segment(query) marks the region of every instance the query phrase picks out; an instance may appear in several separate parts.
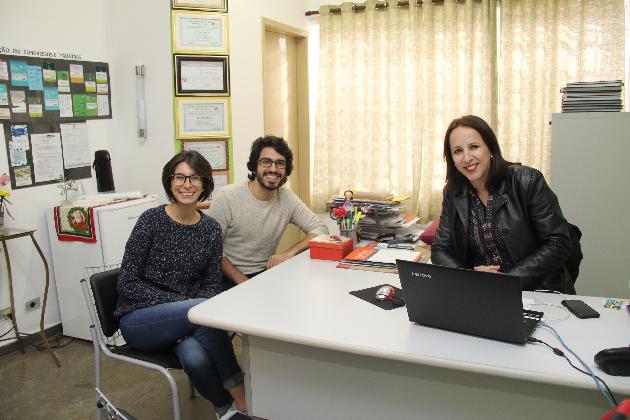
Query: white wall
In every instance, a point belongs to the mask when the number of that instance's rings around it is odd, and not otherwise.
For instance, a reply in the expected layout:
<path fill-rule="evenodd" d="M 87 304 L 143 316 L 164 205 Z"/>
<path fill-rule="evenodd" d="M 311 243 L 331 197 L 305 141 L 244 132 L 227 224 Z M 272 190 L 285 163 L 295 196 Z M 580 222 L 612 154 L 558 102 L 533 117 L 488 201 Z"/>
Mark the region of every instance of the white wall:
<path fill-rule="evenodd" d="M 91 150 L 107 149 L 110 153 L 117 191 L 138 190 L 164 196 L 160 182 L 161 168 L 174 152 L 172 68 L 170 46 L 170 2 L 150 0 L 97 0 L 44 2 L 35 0 L 23 0 L 2 3 L 3 24 L 0 28 L 0 46 L 23 49 L 76 53 L 88 61 L 109 62 L 112 93 L 112 120 L 88 121 Z M 252 140 L 264 134 L 262 66 L 262 16 L 306 31 L 308 19 L 304 16 L 307 6 L 306 0 L 231 0 L 229 6 L 232 116 L 235 181 L 245 180 L 247 173 L 246 164 Z M 17 320 L 22 332 L 35 333 L 39 327 L 39 312 L 24 313 L 24 302 L 42 294 L 44 271 L 38 255 L 28 239 L 20 239 L 9 242 L 14 281 Z M 16 220 L 6 222 L 9 226 L 37 228 L 37 238 L 52 267 L 45 209 L 57 204 L 60 198 L 55 184 L 12 191 L 11 197 Z M 147 138 L 143 143 L 136 135 L 135 86 L 135 67 L 138 63 L 146 66 Z M 49 327 L 60 322 L 53 274 L 45 325 Z M 8 287 L 4 265 L 0 269 L 0 309 L 8 306 Z M 96 193 L 95 177 L 81 182 L 84 193 Z M 3 144 L 0 148 L 0 173 L 8 172 L 6 152 Z M 0 335 L 9 329 L 10 322 L 0 323 Z M 23 16 L 36 25 L 24 26 Z"/>
<path fill-rule="evenodd" d="M 107 60 L 109 45 L 105 37 L 105 22 L 101 18 L 106 12 L 105 2 L 98 0 L 87 0 L 79 2 L 68 0 L 45 2 L 33 0 L 24 0 L 17 2 L 3 2 L 2 8 L 3 22 L 0 28 L 0 44 L 6 47 L 81 54 L 83 60 L 94 61 Z M 41 260 L 29 238 L 13 239 L 8 242 L 13 279 L 16 313 L 20 330 L 29 334 L 38 330 L 39 323 L 39 311 L 25 313 L 24 302 L 38 296 L 43 297 L 44 269 Z M 56 184 L 11 191 L 10 201 L 14 204 L 9 208 L 16 220 L 5 219 L 5 224 L 9 226 L 37 229 L 36 238 L 47 258 L 52 275 L 52 264 L 44 210 L 59 203 L 60 198 Z M 107 128 L 113 124 L 110 120 L 88 121 L 89 137 L 92 151 L 108 147 Z M 46 327 L 60 323 L 60 318 L 53 275 L 52 277 L 45 323 Z M 0 308 L 9 307 L 7 272 L 3 255 L 0 262 Z M 0 143 L 0 173 L 9 173 L 5 142 Z M 96 189 L 94 179 L 80 182 L 85 193 L 94 193 Z M 6 321 L 0 323 L 0 335 L 10 328 L 10 322 Z"/>

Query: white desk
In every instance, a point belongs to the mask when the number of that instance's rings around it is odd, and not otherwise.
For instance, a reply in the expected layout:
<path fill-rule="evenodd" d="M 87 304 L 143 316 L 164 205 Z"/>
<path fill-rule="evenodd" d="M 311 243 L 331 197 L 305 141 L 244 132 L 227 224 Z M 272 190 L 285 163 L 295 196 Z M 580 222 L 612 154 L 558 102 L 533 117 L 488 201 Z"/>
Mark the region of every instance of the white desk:
<path fill-rule="evenodd" d="M 244 333 L 243 358 L 249 406 L 253 415 L 270 419 L 440 419 L 447 418 L 485 419 L 500 418 L 521 419 L 598 418 L 610 409 L 590 378 L 575 371 L 560 357 L 543 345 L 514 345 L 416 325 L 409 322 L 405 308 L 386 311 L 352 296 L 347 292 L 386 283 L 399 286 L 398 275 L 338 269 L 335 262 L 310 260 L 306 252 L 192 309 L 188 317 L 196 323 Z M 602 348 L 628 346 L 630 319 L 625 311 L 601 309 L 601 298 L 583 298 L 603 315 L 599 319 L 579 320 L 574 317 L 552 324 L 565 340 L 608 384 L 619 401 L 630 396 L 630 378 L 608 376 L 595 367 L 592 356 Z M 550 332 L 539 327 L 534 336 L 558 347 L 562 347 Z M 541 295 L 548 302 L 558 302 L 562 297 L 558 295 Z"/>

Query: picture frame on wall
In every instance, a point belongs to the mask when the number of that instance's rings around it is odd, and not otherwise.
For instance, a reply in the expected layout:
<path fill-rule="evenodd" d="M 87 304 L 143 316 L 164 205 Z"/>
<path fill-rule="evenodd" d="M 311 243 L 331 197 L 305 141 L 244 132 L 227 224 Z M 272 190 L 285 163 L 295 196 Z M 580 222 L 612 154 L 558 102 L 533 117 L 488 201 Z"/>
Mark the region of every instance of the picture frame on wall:
<path fill-rule="evenodd" d="M 214 191 L 218 191 L 223 187 L 227 185 L 231 182 L 230 179 L 229 172 L 227 171 L 213 171 Z"/>
<path fill-rule="evenodd" d="M 191 11 L 173 10 L 172 13 L 172 32 L 173 52 L 177 53 L 210 54 L 227 54 L 229 50 L 228 31 L 228 15 L 224 13 L 211 13 Z"/>
<path fill-rule="evenodd" d="M 172 0 L 172 5 L 173 9 L 184 9 L 199 10 L 208 11 L 223 12 L 227 12 L 227 4 L 228 0 Z"/>
<path fill-rule="evenodd" d="M 230 137 L 230 99 L 226 97 L 206 97 L 202 98 L 194 97 L 176 97 L 176 137 L 180 139 L 208 138 L 219 137 Z"/>
<path fill-rule="evenodd" d="M 194 150 L 198 152 L 207 159 L 211 166 L 213 171 L 229 171 L 228 143 L 228 139 L 192 139 L 182 141 L 182 150 Z"/>
<path fill-rule="evenodd" d="M 190 55 L 174 54 L 175 80 L 175 96 L 227 96 L 230 94 L 229 89 L 229 56 L 224 56 Z"/>

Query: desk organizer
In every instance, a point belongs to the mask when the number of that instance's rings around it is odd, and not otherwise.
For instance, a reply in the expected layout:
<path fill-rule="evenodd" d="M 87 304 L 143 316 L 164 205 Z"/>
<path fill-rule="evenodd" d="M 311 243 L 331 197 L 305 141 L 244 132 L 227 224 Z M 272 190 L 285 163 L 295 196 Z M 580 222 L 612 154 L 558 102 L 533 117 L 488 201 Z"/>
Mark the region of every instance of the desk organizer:
<path fill-rule="evenodd" d="M 353 239 L 341 236 L 322 234 L 309 241 L 310 249 L 310 255 L 311 259 L 334 260 L 342 260 L 346 255 L 352 251 L 354 243 Z"/>

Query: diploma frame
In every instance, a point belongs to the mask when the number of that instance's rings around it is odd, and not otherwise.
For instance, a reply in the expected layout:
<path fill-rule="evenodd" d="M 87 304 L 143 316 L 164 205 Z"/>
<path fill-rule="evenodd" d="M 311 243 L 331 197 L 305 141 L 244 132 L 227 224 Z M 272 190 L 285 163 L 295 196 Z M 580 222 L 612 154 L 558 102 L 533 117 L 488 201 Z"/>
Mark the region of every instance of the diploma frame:
<path fill-rule="evenodd" d="M 202 98 L 184 97 L 176 97 L 176 137 L 180 139 L 211 138 L 219 138 L 230 137 L 230 112 L 231 106 L 229 97 L 206 97 Z M 195 117 L 190 113 L 195 111 L 191 109 L 193 105 L 206 106 L 210 112 L 213 105 L 222 105 L 223 110 L 222 114 L 214 114 L 215 119 L 220 118 L 221 128 L 203 127 L 186 127 L 188 121 Z"/>
<path fill-rule="evenodd" d="M 229 56 L 190 55 L 174 54 L 175 78 L 175 96 L 229 96 Z M 222 68 L 220 84 L 221 89 L 208 89 L 201 85 L 195 86 L 190 80 L 187 87 L 184 86 L 182 67 L 186 62 L 213 63 L 219 63 Z"/>
<path fill-rule="evenodd" d="M 213 192 L 218 190 L 222 187 L 221 183 L 220 178 L 224 178 L 225 180 L 225 184 L 227 185 L 231 183 L 232 182 L 231 180 L 229 171 L 221 171 L 217 170 L 217 171 L 213 170 L 212 173 L 214 180 L 215 187 Z"/>
<path fill-rule="evenodd" d="M 194 150 L 197 148 L 194 146 L 200 146 L 212 144 L 215 145 L 223 143 L 223 148 L 225 164 L 221 166 L 222 165 L 214 165 L 213 162 L 208 161 L 211 165 L 213 173 L 215 172 L 225 172 L 229 171 L 229 162 L 228 139 L 226 138 L 218 138 L 214 139 L 196 139 L 182 140 L 182 150 Z"/>
<path fill-rule="evenodd" d="M 214 13 L 190 11 L 178 10 L 172 10 L 172 47 L 173 53 L 214 54 L 228 54 L 229 50 L 228 27 L 228 15 L 224 13 Z M 216 39 L 208 39 L 213 37 L 206 34 L 206 39 L 203 38 L 195 39 L 195 35 L 185 23 L 194 19 L 217 27 L 216 31 L 213 35 Z"/>
<path fill-rule="evenodd" d="M 227 12 L 227 4 L 228 0 L 197 0 L 193 1 L 177 0 L 172 0 L 172 5 L 173 9 L 184 9 L 197 10 L 208 11 L 223 12 Z"/>

